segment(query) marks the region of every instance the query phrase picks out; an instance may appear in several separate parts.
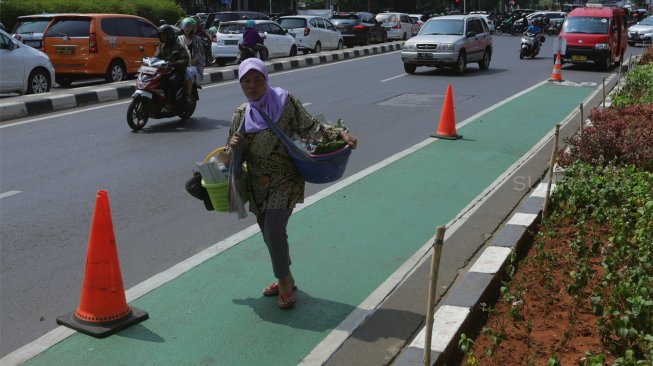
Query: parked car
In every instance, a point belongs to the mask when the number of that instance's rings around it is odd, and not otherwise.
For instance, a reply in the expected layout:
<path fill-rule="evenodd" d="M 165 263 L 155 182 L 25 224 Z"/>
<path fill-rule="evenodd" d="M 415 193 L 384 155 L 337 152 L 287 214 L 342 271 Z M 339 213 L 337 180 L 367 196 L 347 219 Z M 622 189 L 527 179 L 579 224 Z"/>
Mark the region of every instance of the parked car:
<path fill-rule="evenodd" d="M 75 80 L 85 78 L 103 76 L 107 82 L 123 81 L 127 75 L 136 73 L 141 65 L 142 58 L 153 55 L 159 42 L 157 34 L 157 28 L 149 21 L 141 17 L 121 14 L 67 14 L 54 17 L 45 32 L 43 40 L 43 48 L 55 67 L 57 84 L 67 87 Z"/>
<path fill-rule="evenodd" d="M 372 14 L 368 13 L 338 13 L 333 16 L 331 20 L 342 35 L 344 43 L 347 47 L 351 47 L 356 44 L 365 45 L 369 45 L 370 43 L 383 42 L 387 42 L 387 30 L 379 24 L 374 18 Z"/>
<path fill-rule="evenodd" d="M 289 34 L 295 38 L 298 49 L 305 53 L 311 52 L 318 53 L 323 49 L 342 49 L 344 44 L 343 37 L 333 24 L 325 18 L 318 16 L 284 16 L 279 19 L 279 23 Z"/>
<path fill-rule="evenodd" d="M 235 61 L 239 54 L 238 45 L 242 43 L 243 30 L 246 23 L 245 19 L 240 21 L 222 22 L 218 28 L 218 32 L 213 36 L 212 49 L 212 54 L 218 65 L 223 66 L 229 62 Z M 271 58 L 297 55 L 297 46 L 295 42 L 295 38 L 289 35 L 278 23 L 268 20 L 255 20 L 255 28 L 261 35 L 265 37 L 264 43 L 268 50 L 268 57 Z"/>
<path fill-rule="evenodd" d="M 44 53 L 29 46 L 22 44 L 7 33 L 0 30 L 0 66 L 0 93 L 7 93 L 35 94 L 48 92 L 51 88 L 55 75 L 54 69 L 49 59 Z"/>
<path fill-rule="evenodd" d="M 419 30 L 424 23 L 427 19 L 424 15 L 420 14 L 409 14 L 409 16 L 417 28 L 417 32 L 419 32 Z"/>
<path fill-rule="evenodd" d="M 641 44 L 649 43 L 653 43 L 653 17 L 648 17 L 628 28 L 628 45 L 633 46 L 637 43 L 643 43 Z"/>
<path fill-rule="evenodd" d="M 404 69 L 407 73 L 414 73 L 418 66 L 426 66 L 435 67 L 452 66 L 458 73 L 462 73 L 469 62 L 478 62 L 480 69 L 485 70 L 489 68 L 493 50 L 492 39 L 487 25 L 483 17 L 472 15 L 456 15 L 431 18 L 425 23 L 417 36 L 406 41 L 401 52 Z"/>
<path fill-rule="evenodd" d="M 42 44 L 43 34 L 55 14 L 38 14 L 32 15 L 21 16 L 17 18 L 17 21 L 12 31 L 12 35 L 14 38 L 27 45 L 37 49 L 42 50 Z"/>
<path fill-rule="evenodd" d="M 388 39 L 399 39 L 406 40 L 414 35 L 418 33 L 417 27 L 406 13 L 389 13 L 380 13 L 375 16 L 376 20 L 384 26 L 387 32 Z"/>

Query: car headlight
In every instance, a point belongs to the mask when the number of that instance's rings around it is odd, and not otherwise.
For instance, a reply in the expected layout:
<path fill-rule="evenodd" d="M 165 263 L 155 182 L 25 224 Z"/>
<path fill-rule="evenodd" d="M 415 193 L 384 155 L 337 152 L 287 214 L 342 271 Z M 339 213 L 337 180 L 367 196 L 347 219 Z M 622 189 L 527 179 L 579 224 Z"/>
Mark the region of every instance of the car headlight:
<path fill-rule="evenodd" d="M 438 46 L 438 50 L 447 51 L 451 51 L 455 50 L 454 44 L 441 44 Z"/>
<path fill-rule="evenodd" d="M 416 44 L 412 43 L 405 43 L 403 49 L 409 51 L 415 51 L 416 49 Z"/>
<path fill-rule="evenodd" d="M 605 50 L 609 49 L 609 45 L 606 43 L 599 43 L 595 45 L 595 49 L 604 50 Z"/>

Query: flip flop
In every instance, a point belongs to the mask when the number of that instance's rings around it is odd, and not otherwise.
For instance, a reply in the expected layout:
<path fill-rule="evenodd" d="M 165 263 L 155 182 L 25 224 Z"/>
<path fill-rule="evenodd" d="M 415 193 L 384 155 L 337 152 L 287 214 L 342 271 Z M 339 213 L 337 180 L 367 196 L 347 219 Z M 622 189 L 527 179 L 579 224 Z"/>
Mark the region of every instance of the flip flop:
<path fill-rule="evenodd" d="M 278 282 L 275 282 L 264 288 L 263 293 L 264 296 L 275 296 L 279 294 L 279 291 Z M 293 284 L 293 290 L 296 290 L 297 288 L 296 284 Z"/>
<path fill-rule="evenodd" d="M 294 292 L 290 292 L 284 295 L 280 294 L 277 301 L 277 304 L 280 309 L 288 309 L 294 305 L 296 301 L 296 298 Z"/>

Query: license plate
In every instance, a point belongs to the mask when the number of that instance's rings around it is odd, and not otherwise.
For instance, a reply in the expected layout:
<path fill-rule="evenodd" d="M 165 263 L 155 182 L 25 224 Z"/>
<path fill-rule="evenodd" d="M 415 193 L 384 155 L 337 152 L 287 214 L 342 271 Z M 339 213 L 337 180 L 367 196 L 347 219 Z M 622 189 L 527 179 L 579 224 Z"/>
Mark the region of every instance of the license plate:
<path fill-rule="evenodd" d="M 225 40 L 225 45 L 236 45 L 238 44 L 238 40 Z"/>
<path fill-rule="evenodd" d="M 572 55 L 571 58 L 572 61 L 587 61 L 587 56 L 579 55 Z"/>
<path fill-rule="evenodd" d="M 139 73 L 153 75 L 155 74 L 157 69 L 153 67 L 145 66 L 141 66 L 138 71 Z"/>
<path fill-rule="evenodd" d="M 70 47 L 55 47 L 55 53 L 59 55 L 70 55 L 74 54 L 74 48 Z"/>
<path fill-rule="evenodd" d="M 431 53 L 417 53 L 417 57 L 420 58 L 432 58 L 433 56 L 433 54 Z"/>
<path fill-rule="evenodd" d="M 41 46 L 41 42 L 39 41 L 25 41 L 24 43 L 29 46 L 36 48 L 40 48 Z"/>

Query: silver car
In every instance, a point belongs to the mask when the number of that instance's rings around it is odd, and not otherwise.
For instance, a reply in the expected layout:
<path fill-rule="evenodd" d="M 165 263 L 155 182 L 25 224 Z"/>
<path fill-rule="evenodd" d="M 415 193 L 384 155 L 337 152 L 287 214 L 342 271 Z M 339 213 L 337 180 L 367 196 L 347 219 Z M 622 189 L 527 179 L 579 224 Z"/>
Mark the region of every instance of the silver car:
<path fill-rule="evenodd" d="M 441 67 L 453 67 L 457 73 L 462 73 L 468 63 L 477 62 L 481 70 L 485 70 L 489 68 L 493 49 L 492 44 L 492 38 L 487 24 L 483 17 L 472 15 L 455 15 L 432 18 L 423 24 L 418 35 L 408 40 L 404 44 L 401 54 L 405 72 L 413 74 L 418 66 Z"/>

